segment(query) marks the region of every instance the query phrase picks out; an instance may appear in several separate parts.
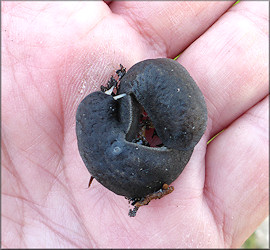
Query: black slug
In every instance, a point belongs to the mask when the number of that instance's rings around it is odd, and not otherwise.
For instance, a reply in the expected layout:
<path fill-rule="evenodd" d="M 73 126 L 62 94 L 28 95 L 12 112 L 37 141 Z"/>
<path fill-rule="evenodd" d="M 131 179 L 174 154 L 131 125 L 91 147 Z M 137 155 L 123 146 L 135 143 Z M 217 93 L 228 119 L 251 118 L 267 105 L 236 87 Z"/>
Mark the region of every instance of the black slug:
<path fill-rule="evenodd" d="M 150 200 L 159 198 L 173 191 L 173 187 L 168 187 L 180 174 L 188 162 L 195 146 L 205 132 L 207 121 L 207 110 L 204 98 L 199 88 L 184 67 L 174 60 L 165 58 L 143 60 L 130 68 L 127 73 L 121 64 L 121 70 L 116 71 L 119 78 L 118 82 L 112 77 L 107 87 L 102 86 L 101 91 L 94 92 L 85 97 L 79 106 L 76 115 L 76 130 L 79 152 L 88 170 L 93 177 L 104 186 L 115 193 L 124 196 L 131 201 L 135 208 L 128 214 L 134 217 L 139 207 L 148 204 Z M 160 142 L 157 146 L 151 142 L 153 136 Z"/>

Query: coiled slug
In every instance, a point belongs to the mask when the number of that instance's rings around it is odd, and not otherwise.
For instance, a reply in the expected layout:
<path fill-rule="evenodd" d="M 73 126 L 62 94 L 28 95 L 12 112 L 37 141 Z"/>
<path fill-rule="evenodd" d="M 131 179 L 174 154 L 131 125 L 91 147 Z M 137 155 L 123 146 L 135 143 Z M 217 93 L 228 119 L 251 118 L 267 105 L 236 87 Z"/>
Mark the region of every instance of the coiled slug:
<path fill-rule="evenodd" d="M 135 216 L 139 206 L 148 204 L 151 199 L 160 198 L 165 194 L 172 192 L 173 188 L 168 186 L 179 176 L 188 162 L 195 146 L 205 132 L 207 121 L 207 110 L 203 95 L 195 82 L 183 66 L 171 59 L 161 58 L 141 61 L 130 68 L 126 74 L 122 66 L 117 72 L 121 83 L 112 78 L 109 82 L 107 87 L 101 87 L 102 91 L 94 92 L 85 97 L 79 105 L 76 115 L 76 130 L 79 152 L 85 165 L 92 176 L 104 186 L 116 194 L 124 196 L 131 201 L 135 208 L 128 215 Z M 146 137 L 150 126 L 162 143 L 158 146 L 153 147 Z M 117 95 L 123 97 L 118 99 L 113 96 L 116 89 Z M 144 121 L 142 117 L 147 117 Z"/>

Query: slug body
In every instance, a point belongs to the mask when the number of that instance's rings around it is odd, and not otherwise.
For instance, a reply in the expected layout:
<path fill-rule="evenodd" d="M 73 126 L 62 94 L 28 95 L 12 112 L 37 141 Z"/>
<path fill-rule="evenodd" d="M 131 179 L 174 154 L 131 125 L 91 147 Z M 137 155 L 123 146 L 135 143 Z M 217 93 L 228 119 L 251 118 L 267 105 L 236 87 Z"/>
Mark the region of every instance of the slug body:
<path fill-rule="evenodd" d="M 115 193 L 126 197 L 131 200 L 138 200 L 161 189 L 164 183 L 171 184 L 180 174 L 188 162 L 195 146 L 199 141 L 206 129 L 207 117 L 207 110 L 203 95 L 198 87 L 185 68 L 174 60 L 163 58 L 145 60 L 136 64 L 121 78 L 118 94 L 127 94 L 119 100 L 115 100 L 112 95 L 108 95 L 100 91 L 94 92 L 85 97 L 79 106 L 76 115 L 76 130 L 80 155 L 91 175 L 104 186 Z M 140 130 L 140 118 L 143 110 L 146 112 L 154 125 L 157 135 L 163 143 L 163 147 L 150 147 L 133 142 Z"/>

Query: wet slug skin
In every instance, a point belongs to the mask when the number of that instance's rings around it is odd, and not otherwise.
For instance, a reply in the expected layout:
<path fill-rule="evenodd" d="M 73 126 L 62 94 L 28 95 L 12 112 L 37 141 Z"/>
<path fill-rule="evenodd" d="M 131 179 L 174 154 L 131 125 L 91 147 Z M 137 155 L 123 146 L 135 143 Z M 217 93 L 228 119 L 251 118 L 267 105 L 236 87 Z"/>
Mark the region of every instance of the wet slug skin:
<path fill-rule="evenodd" d="M 172 192 L 173 188 L 168 187 L 181 173 L 191 157 L 194 148 L 204 133 L 207 125 L 207 110 L 203 95 L 195 82 L 183 66 L 171 59 L 162 58 L 141 61 L 130 68 L 127 73 L 122 65 L 120 70 L 116 71 L 120 81 L 111 78 L 107 87 L 102 86 L 101 91 L 94 92 L 85 97 L 79 105 L 76 115 L 76 131 L 79 151 L 85 165 L 92 176 L 105 187 L 117 194 L 124 196 L 132 202 L 134 210 L 128 214 L 134 217 L 139 207 L 148 204 L 150 200 L 163 197 L 161 194 Z M 152 144 L 155 139 L 160 144 Z"/>

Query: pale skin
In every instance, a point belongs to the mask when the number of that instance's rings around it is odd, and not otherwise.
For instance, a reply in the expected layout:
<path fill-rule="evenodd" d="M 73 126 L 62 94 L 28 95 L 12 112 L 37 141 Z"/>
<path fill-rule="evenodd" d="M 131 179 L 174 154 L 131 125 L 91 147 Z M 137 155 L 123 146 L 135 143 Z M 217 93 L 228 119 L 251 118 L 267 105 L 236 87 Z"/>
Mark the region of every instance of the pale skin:
<path fill-rule="evenodd" d="M 110 4 L 95 2 L 2 2 L 2 148 L 2 248 L 61 247 L 95 247 L 140 248 L 239 247 L 268 215 L 269 164 L 268 151 L 268 79 L 268 2 L 242 2 L 232 7 L 233 2 L 128 2 L 114 2 Z M 184 171 L 173 184 L 175 190 L 165 197 L 139 209 L 136 218 L 128 217 L 128 201 L 100 185 L 96 180 L 87 188 L 90 176 L 79 155 L 75 131 L 75 113 L 78 105 L 83 98 L 107 82 L 120 63 L 128 69 L 137 62 L 149 58 L 165 57 L 172 58 L 182 52 L 178 60 L 190 73 L 204 94 L 208 109 L 208 126 L 205 134 L 195 148 L 193 155 Z M 207 146 L 209 139 L 224 128 L 223 132 Z"/>

